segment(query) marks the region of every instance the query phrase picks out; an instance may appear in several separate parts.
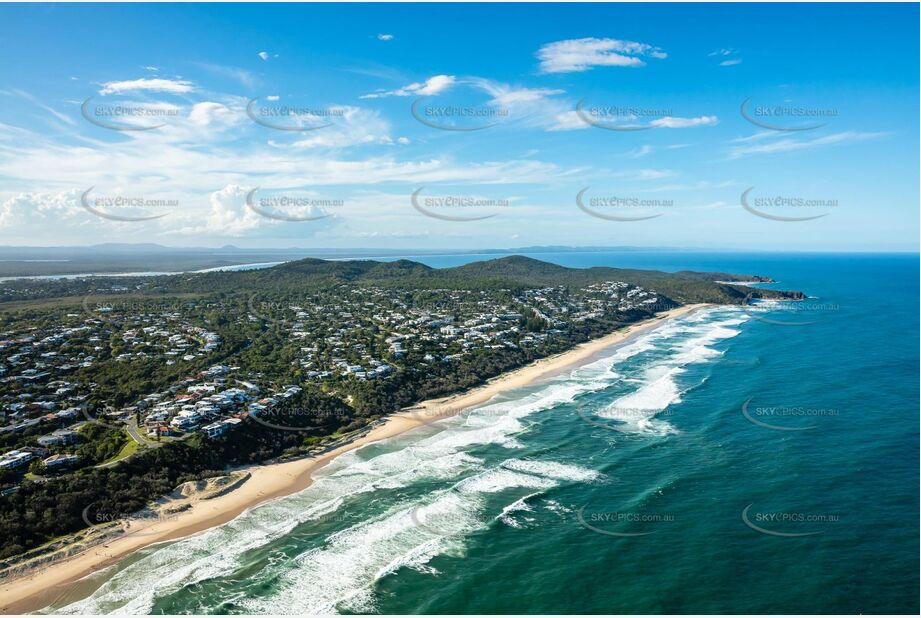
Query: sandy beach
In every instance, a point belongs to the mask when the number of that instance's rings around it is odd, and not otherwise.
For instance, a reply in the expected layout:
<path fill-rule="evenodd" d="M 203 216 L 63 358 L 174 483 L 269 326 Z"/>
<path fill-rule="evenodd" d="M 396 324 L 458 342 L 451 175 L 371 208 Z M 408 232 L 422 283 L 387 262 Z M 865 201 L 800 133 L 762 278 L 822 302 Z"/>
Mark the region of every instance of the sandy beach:
<path fill-rule="evenodd" d="M 654 328 L 667 319 L 690 313 L 707 305 L 687 305 L 659 314 L 656 318 L 635 324 L 609 335 L 585 343 L 563 353 L 543 359 L 495 378 L 481 386 L 449 397 L 426 401 L 389 417 L 366 434 L 319 456 L 304 458 L 288 462 L 247 468 L 251 476 L 236 489 L 218 497 L 193 504 L 191 508 L 165 519 L 132 521 L 129 531 L 83 552 L 11 579 L 4 580 L 0 586 L 0 612 L 9 614 L 34 611 L 47 606 L 79 584 L 78 580 L 112 564 L 144 547 L 189 536 L 230 521 L 246 510 L 262 503 L 303 490 L 311 484 L 313 473 L 337 456 L 371 443 L 387 439 L 486 402 L 502 392 L 526 386 L 538 380 L 552 376 L 590 359 L 605 349 L 641 332 Z"/>

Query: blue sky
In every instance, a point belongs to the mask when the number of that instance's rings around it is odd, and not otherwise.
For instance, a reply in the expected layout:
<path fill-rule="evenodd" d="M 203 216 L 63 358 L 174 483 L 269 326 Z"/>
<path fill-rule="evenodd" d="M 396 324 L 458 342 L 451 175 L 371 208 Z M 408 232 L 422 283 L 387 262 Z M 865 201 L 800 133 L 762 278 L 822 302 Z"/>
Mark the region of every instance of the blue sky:
<path fill-rule="evenodd" d="M 176 246 L 432 248 L 458 249 L 552 245 L 620 245 L 783 250 L 917 250 L 919 218 L 918 6 L 906 4 L 698 5 L 688 4 L 592 5 L 85 5 L 3 5 L 0 21 L 0 244 L 60 245 L 147 241 Z"/>

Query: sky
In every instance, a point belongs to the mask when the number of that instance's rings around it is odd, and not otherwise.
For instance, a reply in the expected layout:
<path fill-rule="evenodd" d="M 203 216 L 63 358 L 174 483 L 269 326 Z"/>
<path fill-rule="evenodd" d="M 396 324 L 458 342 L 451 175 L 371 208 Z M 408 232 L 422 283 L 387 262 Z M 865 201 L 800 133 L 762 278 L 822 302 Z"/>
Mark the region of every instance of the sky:
<path fill-rule="evenodd" d="M 919 222 L 919 55 L 918 4 L 598 4 L 102 5 L 0 5 L 0 245 L 54 246 L 152 242 L 170 246 L 243 247 L 483 249 L 541 245 L 669 247 L 809 251 L 917 251 Z"/>

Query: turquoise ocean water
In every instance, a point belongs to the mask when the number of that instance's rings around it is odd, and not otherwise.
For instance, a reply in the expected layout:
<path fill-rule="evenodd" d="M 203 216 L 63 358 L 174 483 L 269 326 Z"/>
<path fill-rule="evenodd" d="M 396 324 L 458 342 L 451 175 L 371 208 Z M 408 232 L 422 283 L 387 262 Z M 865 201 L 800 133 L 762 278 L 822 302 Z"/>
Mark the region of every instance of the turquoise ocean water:
<path fill-rule="evenodd" d="M 919 405 L 918 256 L 625 252 L 532 255 L 569 266 L 605 265 L 670 270 L 714 270 L 770 275 L 778 288 L 803 290 L 811 298 L 802 304 L 770 304 L 755 310 L 715 308 L 674 320 L 603 353 L 585 365 L 514 392 L 467 413 L 339 457 L 305 491 L 253 509 L 228 524 L 184 540 L 147 549 L 94 577 L 94 592 L 53 609 L 73 613 L 753 613 L 918 613 L 919 580 Z M 491 256 L 419 257 L 433 266 L 446 266 Z"/>

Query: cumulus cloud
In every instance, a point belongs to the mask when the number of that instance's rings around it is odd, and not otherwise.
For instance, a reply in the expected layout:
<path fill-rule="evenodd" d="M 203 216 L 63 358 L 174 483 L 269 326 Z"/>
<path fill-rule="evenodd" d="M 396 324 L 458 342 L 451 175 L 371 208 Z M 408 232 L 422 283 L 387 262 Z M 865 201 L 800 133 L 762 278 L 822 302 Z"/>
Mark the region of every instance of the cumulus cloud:
<path fill-rule="evenodd" d="M 389 41 L 394 39 L 394 35 L 390 34 L 382 33 L 377 35 L 376 39 L 383 41 Z"/>
<path fill-rule="evenodd" d="M 59 221 L 63 218 L 71 218 L 87 211 L 78 206 L 79 192 L 74 189 L 54 193 L 30 192 L 19 193 L 7 199 L 0 204 L 0 229 L 13 226 L 22 227 L 54 221 Z"/>
<path fill-rule="evenodd" d="M 552 73 L 583 72 L 597 66 L 624 66 L 633 67 L 646 65 L 643 57 L 662 59 L 668 56 L 661 50 L 648 44 L 609 38 L 584 38 L 558 41 L 543 45 L 537 52 L 541 73 Z"/>
<path fill-rule="evenodd" d="M 159 78 L 140 78 L 140 79 L 121 81 L 113 81 L 102 84 L 103 88 L 98 93 L 102 95 L 115 94 L 121 94 L 127 92 L 149 91 L 150 92 L 164 92 L 176 94 L 191 92 L 194 88 L 194 83 L 184 80 L 175 80 Z"/>
<path fill-rule="evenodd" d="M 261 226 L 267 225 L 273 221 L 259 215 L 247 207 L 245 202 L 247 190 L 238 185 L 229 185 L 210 194 L 209 198 L 210 210 L 204 220 L 203 226 L 195 226 L 182 230 L 183 233 L 209 233 L 230 236 L 240 236 Z"/>

